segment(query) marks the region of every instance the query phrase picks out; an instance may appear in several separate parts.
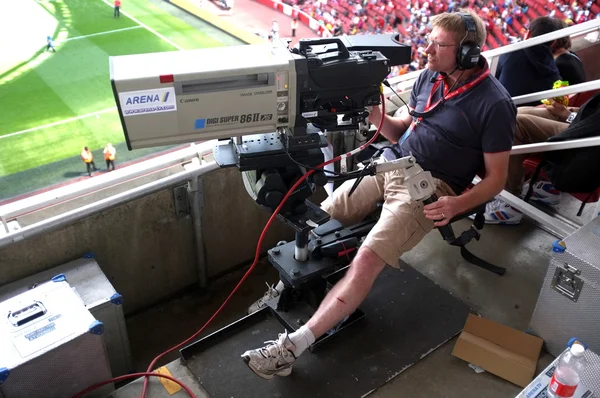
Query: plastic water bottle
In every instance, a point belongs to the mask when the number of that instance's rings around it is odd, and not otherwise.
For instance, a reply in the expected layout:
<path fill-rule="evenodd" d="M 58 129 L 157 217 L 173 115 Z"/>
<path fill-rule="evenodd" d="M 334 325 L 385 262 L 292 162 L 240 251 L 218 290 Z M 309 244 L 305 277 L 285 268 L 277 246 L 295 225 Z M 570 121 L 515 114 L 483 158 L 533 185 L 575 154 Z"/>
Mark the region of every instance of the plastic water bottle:
<path fill-rule="evenodd" d="M 580 376 L 585 365 L 585 360 L 583 356 L 585 349 L 581 344 L 573 344 L 570 349 L 561 355 L 556 368 L 548 386 L 547 394 L 549 398 L 568 398 L 573 396 L 580 381 Z"/>

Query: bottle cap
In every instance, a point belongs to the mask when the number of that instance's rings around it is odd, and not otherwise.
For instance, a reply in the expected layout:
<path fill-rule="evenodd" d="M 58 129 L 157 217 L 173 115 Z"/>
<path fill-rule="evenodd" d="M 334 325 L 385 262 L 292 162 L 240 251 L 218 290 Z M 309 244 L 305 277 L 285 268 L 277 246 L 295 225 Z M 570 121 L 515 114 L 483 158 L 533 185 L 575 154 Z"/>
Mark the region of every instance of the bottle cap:
<path fill-rule="evenodd" d="M 585 349 L 582 345 L 578 344 L 573 344 L 570 350 L 571 353 L 576 357 L 580 357 L 584 354 L 585 350 Z"/>

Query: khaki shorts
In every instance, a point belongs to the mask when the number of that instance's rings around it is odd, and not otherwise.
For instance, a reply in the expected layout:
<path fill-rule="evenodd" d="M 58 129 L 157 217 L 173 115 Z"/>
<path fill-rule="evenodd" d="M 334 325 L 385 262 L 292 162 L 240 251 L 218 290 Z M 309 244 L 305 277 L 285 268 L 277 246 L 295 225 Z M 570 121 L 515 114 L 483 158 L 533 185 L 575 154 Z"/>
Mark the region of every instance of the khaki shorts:
<path fill-rule="evenodd" d="M 423 212 L 423 203 L 413 200 L 410 196 L 408 189 L 404 184 L 404 177 L 401 170 L 364 177 L 349 199 L 347 195 L 355 180 L 347 181 L 334 191 L 333 195 L 324 201 L 321 206 L 331 217 L 339 221 L 345 226 L 349 226 L 359 222 L 376 210 L 378 203 L 384 202 L 380 218 L 367 236 L 363 244 L 376 253 L 385 263 L 394 267 L 399 267 L 398 259 L 405 252 L 410 250 L 419 243 L 424 236 L 434 228 L 434 222 L 426 218 Z M 453 190 L 444 182 L 435 178 L 437 198 L 444 196 L 455 196 Z"/>

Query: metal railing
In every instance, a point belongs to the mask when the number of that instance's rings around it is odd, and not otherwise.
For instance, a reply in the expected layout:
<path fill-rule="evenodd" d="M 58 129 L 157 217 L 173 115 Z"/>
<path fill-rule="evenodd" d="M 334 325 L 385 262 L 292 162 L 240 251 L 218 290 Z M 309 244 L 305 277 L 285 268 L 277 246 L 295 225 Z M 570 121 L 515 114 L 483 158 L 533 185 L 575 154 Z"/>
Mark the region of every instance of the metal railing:
<path fill-rule="evenodd" d="M 152 193 L 190 181 L 219 168 L 215 161 L 201 165 L 199 161 L 195 166 L 191 166 L 186 170 L 112 196 L 66 212 L 56 216 L 48 218 L 40 222 L 9 232 L 7 235 L 0 237 L 0 249 L 11 244 L 36 235 L 54 230 L 71 223 L 102 211 L 147 195 Z"/>
<path fill-rule="evenodd" d="M 112 187 L 118 184 L 125 183 L 137 178 L 151 174 L 160 170 L 187 162 L 198 155 L 212 152 L 215 141 L 208 141 L 198 144 L 192 144 L 188 147 L 151 159 L 147 160 L 92 178 L 81 181 L 38 194 L 34 196 L 0 206 L 0 219 L 2 223 L 1 227 L 8 233 L 7 223 L 25 214 L 59 204 Z"/>
<path fill-rule="evenodd" d="M 596 137 L 560 142 L 546 142 L 514 146 L 510 153 L 514 155 L 519 154 L 535 153 L 595 146 L 600 146 L 600 136 Z M 595 90 L 600 90 L 600 79 L 562 88 L 547 90 L 535 93 L 513 97 L 513 102 L 517 105 L 529 103 L 560 96 Z"/>
<path fill-rule="evenodd" d="M 600 32 L 600 19 L 595 19 L 586 22 L 540 36 L 519 42 L 483 52 L 482 53 L 486 58 L 490 67 L 492 74 L 495 74 L 498 60 L 501 55 L 516 51 L 558 39 L 566 36 L 579 37 L 595 32 Z M 411 72 L 389 79 L 390 84 L 398 85 L 404 91 L 410 91 L 414 82 L 422 70 Z M 384 95 L 387 97 L 394 95 L 389 88 L 384 87 Z M 589 41 L 589 45 L 600 43 L 599 35 L 597 33 L 595 41 Z"/>

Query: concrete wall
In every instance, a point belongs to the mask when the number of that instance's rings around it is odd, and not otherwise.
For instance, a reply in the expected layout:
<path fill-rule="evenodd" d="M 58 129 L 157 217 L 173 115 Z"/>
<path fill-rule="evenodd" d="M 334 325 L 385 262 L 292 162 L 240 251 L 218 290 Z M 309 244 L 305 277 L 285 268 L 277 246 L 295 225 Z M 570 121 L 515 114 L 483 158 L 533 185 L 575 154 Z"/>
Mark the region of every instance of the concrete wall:
<path fill-rule="evenodd" d="M 172 188 L 155 193 L 83 219 L 61 229 L 33 237 L 0 250 L 0 285 L 6 284 L 77 258 L 88 252 L 93 252 L 99 264 L 116 289 L 125 298 L 124 309 L 127 314 L 156 303 L 182 289 L 198 282 L 198 272 L 192 220 L 190 216 L 179 217 L 175 213 Z M 202 178 L 204 200 L 203 219 L 203 231 L 209 277 L 225 272 L 229 269 L 248 262 L 253 258 L 258 237 L 269 216 L 266 212 L 258 207 L 245 191 L 239 172 L 234 168 L 217 170 Z M 293 239 L 293 231 L 276 220 L 262 248 L 263 253 L 278 241 Z"/>
<path fill-rule="evenodd" d="M 259 207 L 247 193 L 244 188 L 239 171 L 234 168 L 229 168 L 207 175 L 204 179 L 204 197 L 205 203 L 203 211 L 203 230 L 209 278 L 233 266 L 249 260 L 253 258 L 260 234 L 270 215 Z M 294 239 L 294 231 L 276 219 L 273 223 L 260 250 L 265 252 L 280 240 L 289 240 Z"/>

